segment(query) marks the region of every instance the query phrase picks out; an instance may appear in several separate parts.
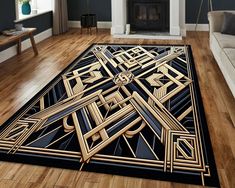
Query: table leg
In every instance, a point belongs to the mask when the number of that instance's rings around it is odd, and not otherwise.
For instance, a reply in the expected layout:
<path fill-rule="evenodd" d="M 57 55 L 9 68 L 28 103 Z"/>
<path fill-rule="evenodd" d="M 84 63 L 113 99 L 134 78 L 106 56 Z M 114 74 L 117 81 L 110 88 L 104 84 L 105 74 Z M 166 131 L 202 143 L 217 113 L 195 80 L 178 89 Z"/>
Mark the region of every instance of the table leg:
<path fill-rule="evenodd" d="M 17 48 L 17 53 L 18 55 L 21 54 L 21 38 L 18 39 Z"/>
<path fill-rule="evenodd" d="M 34 51 L 35 55 L 38 55 L 38 51 L 36 45 L 33 34 L 31 32 L 30 35 L 30 40 Z"/>

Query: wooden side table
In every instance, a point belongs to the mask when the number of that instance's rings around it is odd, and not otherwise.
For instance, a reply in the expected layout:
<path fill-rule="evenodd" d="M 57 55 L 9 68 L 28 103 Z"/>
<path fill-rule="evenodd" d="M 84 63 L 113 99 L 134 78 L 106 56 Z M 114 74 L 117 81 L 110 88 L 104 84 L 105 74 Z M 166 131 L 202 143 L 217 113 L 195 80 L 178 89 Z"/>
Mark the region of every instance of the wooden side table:
<path fill-rule="evenodd" d="M 15 42 L 17 43 L 17 53 L 18 55 L 21 54 L 21 42 L 23 37 L 28 36 L 30 39 L 32 46 L 35 55 L 38 55 L 38 52 L 34 38 L 33 32 L 37 31 L 36 30 L 36 28 L 24 28 L 26 29 L 21 32 L 19 32 L 19 34 L 8 36 L 4 35 L 0 35 L 0 46 L 2 46 Z"/>

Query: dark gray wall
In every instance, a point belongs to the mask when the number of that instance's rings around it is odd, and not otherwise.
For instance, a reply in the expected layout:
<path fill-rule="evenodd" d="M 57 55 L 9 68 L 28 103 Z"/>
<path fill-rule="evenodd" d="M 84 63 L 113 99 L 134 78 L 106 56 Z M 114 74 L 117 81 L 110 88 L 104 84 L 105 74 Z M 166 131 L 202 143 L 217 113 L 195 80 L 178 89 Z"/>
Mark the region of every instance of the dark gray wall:
<path fill-rule="evenodd" d="M 15 20 L 15 1 L 13 0 L 0 0 L 0 31 L 4 30 L 5 29 L 12 28 L 14 25 L 13 20 Z"/>
<path fill-rule="evenodd" d="M 111 0 L 90 0 L 90 5 L 91 9 L 90 13 L 94 13 L 97 14 L 98 20 L 101 21 L 111 21 Z M 87 9 L 86 8 L 86 0 L 68 0 L 69 21 L 70 20 L 80 20 L 81 14 L 85 14 Z M 186 23 L 196 23 L 197 15 L 201 0 L 186 0 Z M 235 0 L 211 0 L 213 1 L 213 5 L 215 10 L 222 10 L 231 9 L 235 10 Z M 207 15 L 208 9 L 207 4 L 208 0 L 204 0 L 204 2 L 200 20 L 199 22 L 202 23 L 207 23 Z"/>
<path fill-rule="evenodd" d="M 186 0 L 186 23 L 196 23 L 198 11 L 200 6 L 201 0 Z M 213 9 L 216 10 L 235 10 L 235 0 L 212 0 L 213 4 Z M 208 23 L 207 17 L 208 7 L 208 0 L 204 0 L 204 4 L 203 5 L 201 14 L 200 18 L 199 23 Z"/>
<path fill-rule="evenodd" d="M 111 0 L 89 0 L 90 4 L 90 11 L 88 12 L 96 14 L 97 16 L 98 21 L 111 21 Z M 68 0 L 68 8 L 69 20 L 80 20 L 80 18 L 82 14 L 86 14 L 87 12 L 86 0 Z"/>
<path fill-rule="evenodd" d="M 35 17 L 30 18 L 16 23 L 22 23 L 24 27 L 33 27 L 37 28 L 37 32 L 35 33 L 39 33 L 44 31 L 52 27 L 52 12 L 53 11 L 49 12 L 39 15 Z"/>
<path fill-rule="evenodd" d="M 16 20 L 15 7 L 15 0 L 0 0 L 0 31 L 12 28 L 14 28 L 15 23 L 14 22 L 15 18 Z M 24 20 L 18 23 L 22 23 L 24 26 L 25 27 L 35 27 L 37 28 L 37 32 L 35 34 L 39 33 L 48 29 L 52 27 L 52 12 L 47 12 L 49 13 L 42 14 L 32 18 Z M 0 52 L 1 51 L 11 46 L 12 45 L 10 45 L 0 48 Z"/>

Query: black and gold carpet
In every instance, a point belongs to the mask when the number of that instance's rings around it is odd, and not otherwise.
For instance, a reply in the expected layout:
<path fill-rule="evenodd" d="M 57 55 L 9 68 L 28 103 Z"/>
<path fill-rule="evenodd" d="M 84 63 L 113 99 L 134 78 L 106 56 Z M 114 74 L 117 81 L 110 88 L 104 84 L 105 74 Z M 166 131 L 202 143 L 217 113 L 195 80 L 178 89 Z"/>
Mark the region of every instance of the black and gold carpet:
<path fill-rule="evenodd" d="M 69 168 L 147 178 L 211 186 L 219 186 L 216 168 L 206 123 L 190 46 L 170 46 L 95 44 L 88 49 L 14 115 L 0 128 L 0 155 L 2 160 L 6 160 Z"/>

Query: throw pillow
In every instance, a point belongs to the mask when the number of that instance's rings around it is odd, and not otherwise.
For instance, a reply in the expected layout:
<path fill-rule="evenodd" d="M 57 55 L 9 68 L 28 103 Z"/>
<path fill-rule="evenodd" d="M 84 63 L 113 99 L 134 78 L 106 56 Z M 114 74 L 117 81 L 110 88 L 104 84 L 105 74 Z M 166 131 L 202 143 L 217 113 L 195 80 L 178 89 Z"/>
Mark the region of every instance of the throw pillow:
<path fill-rule="evenodd" d="M 224 19 L 223 21 L 221 33 L 226 34 L 235 35 L 235 14 L 227 12 L 225 12 L 224 15 Z"/>

